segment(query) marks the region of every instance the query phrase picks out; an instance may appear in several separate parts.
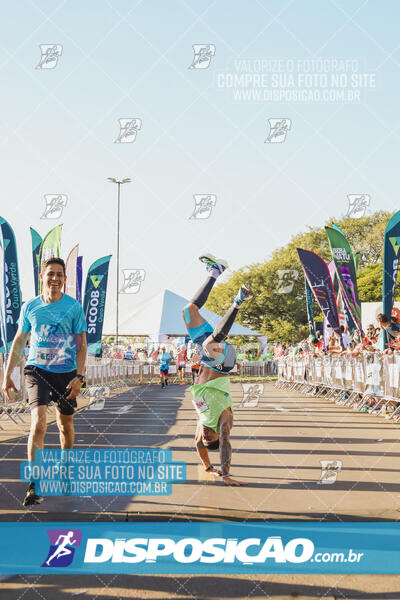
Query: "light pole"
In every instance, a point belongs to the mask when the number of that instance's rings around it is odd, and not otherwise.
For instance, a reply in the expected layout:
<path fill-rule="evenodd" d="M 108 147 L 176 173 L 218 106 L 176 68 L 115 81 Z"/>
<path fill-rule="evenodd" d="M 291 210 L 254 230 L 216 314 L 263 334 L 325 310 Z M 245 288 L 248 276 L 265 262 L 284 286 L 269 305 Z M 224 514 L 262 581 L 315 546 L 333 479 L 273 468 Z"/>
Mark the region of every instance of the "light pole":
<path fill-rule="evenodd" d="M 119 180 L 109 177 L 111 178 L 107 178 L 109 182 L 117 184 L 118 188 L 118 206 L 117 229 L 117 269 L 116 292 L 116 346 L 118 346 L 118 336 L 119 318 L 118 320 L 119 312 L 118 313 L 119 305 L 119 241 L 120 219 L 120 188 L 121 184 L 132 182 L 130 178 L 126 178 Z"/>

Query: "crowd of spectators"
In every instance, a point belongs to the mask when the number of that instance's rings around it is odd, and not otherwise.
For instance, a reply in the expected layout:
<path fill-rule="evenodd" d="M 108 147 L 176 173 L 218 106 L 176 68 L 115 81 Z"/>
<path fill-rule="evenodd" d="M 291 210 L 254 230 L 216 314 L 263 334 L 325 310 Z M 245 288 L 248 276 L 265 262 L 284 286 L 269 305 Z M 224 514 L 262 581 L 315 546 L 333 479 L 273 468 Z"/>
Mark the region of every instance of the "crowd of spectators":
<path fill-rule="evenodd" d="M 361 335 L 357 328 L 351 335 L 342 325 L 341 328 L 342 335 L 340 336 L 336 332 L 329 329 L 330 332 L 324 341 L 323 336 L 319 330 L 315 336 L 310 336 L 298 343 L 294 343 L 290 342 L 286 343 L 277 342 L 274 349 L 274 359 L 275 363 L 281 356 L 295 356 L 300 353 L 304 353 L 314 355 L 340 355 L 357 357 L 363 352 L 380 352 L 386 354 L 391 354 L 395 350 L 400 350 L 400 324 L 396 316 L 392 316 L 390 320 L 383 313 L 377 314 L 377 326 L 372 323 L 368 325 L 365 332 Z M 384 339 L 384 331 L 386 336 L 386 346 Z"/>
<path fill-rule="evenodd" d="M 146 348 L 142 347 L 136 348 L 131 345 L 124 345 L 120 344 L 118 346 L 102 343 L 102 358 L 108 358 L 141 361 L 149 363 L 157 364 L 162 353 L 163 346 Z M 169 345 L 167 351 L 170 356 L 169 360 L 176 363 L 181 380 L 183 379 L 184 366 L 188 364 L 197 371 L 200 365 L 200 360 L 194 347 L 191 343 L 187 348 L 184 344 L 176 346 Z M 267 363 L 272 375 L 276 370 L 276 366 L 274 362 L 274 352 L 273 345 L 269 346 L 263 352 L 255 347 L 249 350 L 241 348 L 237 348 L 237 362 L 255 362 L 259 361 Z"/>
<path fill-rule="evenodd" d="M 105 344 L 102 344 L 102 357 L 106 358 L 130 360 L 138 360 L 144 362 L 153 362 L 157 363 L 158 357 L 161 351 L 161 346 L 157 348 L 145 348 L 147 347 L 135 348 L 131 345 L 125 346 L 121 345 L 117 346 L 113 346 Z M 171 348 L 168 351 L 173 360 L 177 351 Z"/>
<path fill-rule="evenodd" d="M 279 358 L 287 356 L 292 357 L 303 354 L 315 356 L 331 355 L 353 357 L 358 357 L 365 353 L 391 354 L 395 351 L 400 349 L 400 324 L 395 316 L 389 318 L 381 312 L 376 318 L 378 327 L 372 323 L 367 326 L 366 331 L 361 334 L 357 329 L 351 334 L 341 326 L 342 336 L 332 331 L 325 342 L 320 332 L 296 344 L 290 343 L 285 344 L 277 343 L 274 350 L 274 361 L 278 362 Z M 363 398 L 361 393 L 352 406 L 365 412 L 375 410 L 376 405 L 380 407 L 381 398 L 375 393 L 367 393 Z M 382 410 L 382 414 L 392 413 L 398 406 L 397 401 L 387 403 Z"/>

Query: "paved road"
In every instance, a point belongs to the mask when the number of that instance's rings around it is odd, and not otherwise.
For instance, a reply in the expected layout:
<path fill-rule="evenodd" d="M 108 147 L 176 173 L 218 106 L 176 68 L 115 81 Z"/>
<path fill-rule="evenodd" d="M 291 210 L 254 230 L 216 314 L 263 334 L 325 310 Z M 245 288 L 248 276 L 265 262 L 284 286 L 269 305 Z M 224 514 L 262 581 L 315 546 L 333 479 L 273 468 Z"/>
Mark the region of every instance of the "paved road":
<path fill-rule="evenodd" d="M 210 576 L 139 576 L 109 575 L 89 576 L 76 575 L 30 576 L 16 576 L 0 584 L 0 598 L 7 600 L 86 600 L 118 600 L 128 598 L 139 600 L 216 600 L 224 599 L 249 600 L 386 600 L 400 599 L 400 576 L 385 576 L 321 575 L 315 576 L 293 575 L 269 575 L 253 577 L 248 575 Z"/>
<path fill-rule="evenodd" d="M 107 400 L 102 411 L 82 410 L 76 416 L 76 447 L 143 447 L 172 449 L 174 460 L 187 462 L 187 483 L 173 486 L 173 495 L 164 497 L 106 497 L 88 498 L 74 497 L 48 498 L 39 506 L 26 510 L 20 504 L 26 485 L 18 481 L 19 462 L 25 458 L 26 436 L 0 441 L 0 521 L 50 521 L 201 520 L 398 520 L 400 506 L 399 455 L 399 426 L 383 419 L 334 405 L 331 401 L 278 391 L 271 383 L 266 383 L 257 406 L 250 408 L 239 407 L 243 397 L 242 384 L 232 385 L 236 408 L 232 442 L 234 448 L 232 475 L 249 482 L 246 488 L 229 488 L 211 478 L 200 469 L 192 444 L 196 420 L 187 388 L 173 385 L 163 390 L 155 385 L 131 389 Z M 0 590 L 8 600 L 40 597 L 45 600 L 62 600 L 80 592 L 78 597 L 95 599 L 124 598 L 160 599 L 165 598 L 280 598 L 367 598 L 378 600 L 385 598 L 400 598 L 400 578 L 393 576 L 233 576 L 219 577 L 197 576 L 49 576 L 13 576 L 0 584 Z M 321 460 L 342 461 L 342 469 L 333 485 L 320 485 Z M 54 424 L 48 428 L 46 447 L 58 447 L 58 434 Z M 213 453 L 213 462 L 218 463 L 218 453 Z"/>
<path fill-rule="evenodd" d="M 49 497 L 39 506 L 26 510 L 19 504 L 27 486 L 18 480 L 19 462 L 25 458 L 26 436 L 2 441 L 0 445 L 0 479 L 2 486 L 0 497 L 0 520 L 84 520 L 190 519 L 345 520 L 398 520 L 400 505 L 400 481 L 398 475 L 400 469 L 399 426 L 384 419 L 337 406 L 330 400 L 304 397 L 278 390 L 270 383 L 266 383 L 258 404 L 255 408 L 239 407 L 243 394 L 241 384 L 233 384 L 233 396 L 236 406 L 232 443 L 233 449 L 232 474 L 249 485 L 241 488 L 229 488 L 205 473 L 199 465 L 192 445 L 196 421 L 188 388 L 171 385 L 164 390 L 154 385 L 131 389 L 107 400 L 102 411 L 82 410 L 76 416 L 76 447 L 144 447 L 173 449 L 173 459 L 187 463 L 187 483 L 174 485 L 171 496 L 69 497 Z M 321 460 L 341 461 L 343 467 L 333 485 L 320 485 Z M 58 433 L 54 424 L 48 428 L 45 447 L 58 447 Z M 218 452 L 212 452 L 212 461 L 218 463 Z"/>

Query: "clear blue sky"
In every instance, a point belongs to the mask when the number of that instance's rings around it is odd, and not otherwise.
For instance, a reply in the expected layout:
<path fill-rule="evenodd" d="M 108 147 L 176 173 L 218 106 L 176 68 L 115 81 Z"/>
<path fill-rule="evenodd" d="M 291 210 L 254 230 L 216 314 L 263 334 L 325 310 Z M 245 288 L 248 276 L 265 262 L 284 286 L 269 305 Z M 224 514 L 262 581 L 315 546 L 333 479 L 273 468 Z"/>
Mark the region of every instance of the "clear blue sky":
<path fill-rule="evenodd" d="M 50 2 L 22 0 L 2 6 L 0 51 L 2 182 L 1 215 L 11 223 L 17 238 L 23 299 L 33 296 L 30 225 L 44 235 L 54 224 L 63 223 L 63 257 L 79 242 L 85 270 L 98 257 L 112 253 L 105 329 L 113 330 L 115 309 L 116 188 L 105 181 L 108 176 L 131 177 L 133 182 L 123 187 L 121 222 L 121 269 L 145 268 L 146 277 L 139 294 L 122 296 L 120 304 L 121 322 L 140 303 L 165 288 L 189 297 L 202 279 L 202 268 L 195 258 L 205 249 L 228 259 L 232 270 L 268 258 L 273 250 L 308 225 L 321 225 L 329 216 L 342 217 L 347 211 L 347 193 L 370 193 L 370 211 L 398 208 L 398 118 L 400 47 L 398 33 L 399 3 L 395 1 L 334 0 L 280 1 L 261 0 L 147 1 Z M 358 73 L 374 74 L 374 85 L 360 90 L 360 102 L 303 102 L 238 99 L 231 89 L 220 87 L 221 75 L 239 73 L 241 61 L 265 61 L 284 60 L 319 59 L 358 60 Z M 67 193 L 69 203 L 58 221 L 43 220 L 44 194 Z M 194 205 L 193 194 L 214 193 L 218 200 L 209 220 L 189 220 Z M 290 118 L 293 123 L 284 143 L 265 143 L 269 118 Z M 140 118 L 143 124 L 133 144 L 114 144 L 119 132 L 118 118 Z M 35 69 L 40 59 L 39 44 L 62 44 L 63 52 L 55 69 Z M 189 69 L 193 56 L 192 44 L 214 44 L 217 49 L 208 69 Z"/>

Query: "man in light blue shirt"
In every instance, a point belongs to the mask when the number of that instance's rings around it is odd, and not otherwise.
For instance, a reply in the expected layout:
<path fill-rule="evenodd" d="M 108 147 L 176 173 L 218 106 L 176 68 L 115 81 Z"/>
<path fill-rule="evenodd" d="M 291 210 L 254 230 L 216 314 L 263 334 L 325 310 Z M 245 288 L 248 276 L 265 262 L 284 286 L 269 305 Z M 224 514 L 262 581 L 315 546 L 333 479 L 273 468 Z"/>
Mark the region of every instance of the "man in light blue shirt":
<path fill-rule="evenodd" d="M 19 327 L 11 348 L 3 383 L 3 391 L 11 402 L 11 391 L 17 391 L 10 375 L 20 361 L 29 334 L 31 334 L 30 349 L 24 372 L 26 387 L 31 413 L 31 425 L 28 443 L 28 461 L 34 461 L 36 449 L 43 449 L 47 423 L 47 406 L 52 399 L 57 409 L 57 421 L 62 449 L 72 449 L 74 441 L 73 415 L 77 404 L 76 397 L 79 393 L 84 377 L 87 350 L 86 337 L 86 322 L 82 307 L 78 301 L 62 292 L 66 280 L 64 260 L 57 258 L 50 258 L 42 263 L 40 278 L 43 283 L 43 293 L 23 305 L 19 321 Z M 24 506 L 40 503 L 44 499 L 35 493 L 35 485 L 31 480 L 24 502 Z"/>
<path fill-rule="evenodd" d="M 157 360 L 158 360 L 160 367 L 160 377 L 162 389 L 163 387 L 168 385 L 169 362 L 172 358 L 170 354 L 166 352 L 165 347 L 161 347 L 161 352 L 158 356 Z"/>
<path fill-rule="evenodd" d="M 129 346 L 127 350 L 125 351 L 124 355 L 124 359 L 127 360 L 133 360 L 133 353 L 130 346 Z"/>

